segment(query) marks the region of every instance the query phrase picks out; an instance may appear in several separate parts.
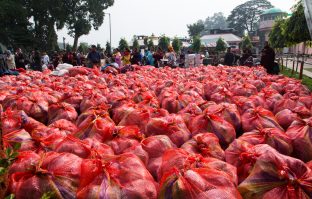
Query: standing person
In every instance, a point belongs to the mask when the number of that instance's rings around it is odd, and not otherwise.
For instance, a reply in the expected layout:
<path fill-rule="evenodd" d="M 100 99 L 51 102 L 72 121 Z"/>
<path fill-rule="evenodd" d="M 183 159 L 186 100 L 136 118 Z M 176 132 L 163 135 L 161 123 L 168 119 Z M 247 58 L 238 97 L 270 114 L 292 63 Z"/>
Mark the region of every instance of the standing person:
<path fill-rule="evenodd" d="M 13 70 L 15 70 L 16 69 L 15 58 L 13 54 L 12 54 L 10 50 L 7 50 L 6 53 L 6 63 L 8 67 L 8 69 Z"/>
<path fill-rule="evenodd" d="M 88 54 L 87 58 L 89 62 L 89 68 L 92 68 L 94 66 L 100 66 L 101 57 L 99 52 L 97 52 L 96 47 L 97 46 L 93 45 L 91 46 L 91 50 Z"/>
<path fill-rule="evenodd" d="M 73 54 L 69 51 L 67 51 L 63 56 L 62 61 L 63 59 L 63 63 L 65 63 L 73 65 Z"/>
<path fill-rule="evenodd" d="M 18 48 L 15 55 L 15 60 L 16 66 L 17 68 L 21 68 L 26 69 L 25 67 L 26 63 L 25 57 L 20 48 Z"/>
<path fill-rule="evenodd" d="M 269 74 L 277 74 L 274 72 L 275 56 L 275 51 L 270 47 L 268 42 L 266 42 L 264 48 L 261 52 L 261 65 L 266 69 Z"/>
<path fill-rule="evenodd" d="M 131 64 L 134 65 L 141 65 L 142 57 L 140 53 L 139 53 L 137 48 L 134 48 L 131 56 Z"/>
<path fill-rule="evenodd" d="M 231 52 L 231 48 L 230 46 L 227 50 L 227 53 L 225 54 L 224 61 L 224 65 L 229 66 L 233 66 L 234 60 L 235 62 L 235 57 L 233 53 Z"/>
<path fill-rule="evenodd" d="M 122 58 L 122 63 L 124 66 L 129 65 L 131 65 L 130 58 L 131 60 L 131 53 L 129 49 L 127 47 L 124 53 L 124 56 Z"/>
<path fill-rule="evenodd" d="M 6 61 L 6 56 L 7 55 L 3 54 L 2 48 L 0 48 L 0 76 L 4 75 L 7 71 L 8 69 Z"/>
<path fill-rule="evenodd" d="M 161 59 L 163 59 L 163 55 L 164 56 L 162 51 L 160 47 L 158 47 L 156 52 L 155 52 L 153 56 L 155 64 L 156 69 L 157 68 L 160 67 L 161 63 L 160 65 Z"/>
<path fill-rule="evenodd" d="M 151 49 L 147 49 L 145 53 L 145 57 L 146 63 L 144 64 L 149 65 L 153 66 L 154 64 L 154 60 L 153 55 L 150 50 Z"/>
<path fill-rule="evenodd" d="M 249 67 L 253 66 L 253 59 L 251 51 L 248 49 L 244 49 L 243 52 L 243 54 L 241 58 L 240 59 L 240 65 L 245 66 L 249 66 Z"/>
<path fill-rule="evenodd" d="M 32 69 L 36 71 L 42 71 L 41 58 L 40 53 L 37 49 L 34 53 L 33 58 Z"/>
<path fill-rule="evenodd" d="M 60 57 L 58 53 L 56 52 L 58 51 L 54 51 L 54 53 L 52 59 L 52 63 L 54 68 L 52 69 L 54 69 L 59 65 L 60 61 Z"/>
<path fill-rule="evenodd" d="M 122 57 L 120 52 L 118 48 L 117 48 L 115 49 L 114 50 L 113 57 L 115 60 L 115 61 L 119 66 L 120 68 L 122 65 L 121 61 L 121 57 Z"/>
<path fill-rule="evenodd" d="M 175 68 L 176 66 L 176 60 L 177 62 L 176 53 L 175 54 L 174 50 L 172 46 L 168 46 L 168 52 L 169 50 L 168 57 L 168 66 Z"/>
<path fill-rule="evenodd" d="M 50 59 L 46 52 L 43 52 L 42 61 L 42 63 L 48 67 L 49 63 L 50 63 Z"/>

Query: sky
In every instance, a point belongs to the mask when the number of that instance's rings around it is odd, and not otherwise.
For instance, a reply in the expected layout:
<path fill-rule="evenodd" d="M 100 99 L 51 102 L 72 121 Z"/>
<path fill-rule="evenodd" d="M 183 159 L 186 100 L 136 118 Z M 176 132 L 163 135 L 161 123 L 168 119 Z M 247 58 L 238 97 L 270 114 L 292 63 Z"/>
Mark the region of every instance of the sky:
<path fill-rule="evenodd" d="M 125 38 L 129 43 L 134 35 L 149 35 L 154 34 L 157 36 L 164 34 L 171 37 L 177 36 L 182 37 L 187 36 L 187 25 L 195 22 L 200 19 L 205 19 L 217 12 L 223 12 L 227 17 L 235 7 L 247 1 L 248 0 L 116 0 L 113 6 L 106 10 L 106 13 L 111 13 L 112 33 L 112 41 L 113 47 L 117 47 L 120 38 Z M 103 48 L 108 40 L 109 42 L 109 18 L 106 14 L 103 25 L 97 30 L 93 30 L 87 35 L 80 37 L 79 42 L 86 42 L 91 45 L 99 43 Z M 290 8 L 295 4 L 296 0 L 269 0 L 273 6 L 281 9 L 284 11 L 290 12 Z M 68 36 L 66 28 L 62 30 L 58 31 L 58 39 L 61 43 L 64 36 L 66 39 L 66 43 L 73 44 L 73 38 Z"/>

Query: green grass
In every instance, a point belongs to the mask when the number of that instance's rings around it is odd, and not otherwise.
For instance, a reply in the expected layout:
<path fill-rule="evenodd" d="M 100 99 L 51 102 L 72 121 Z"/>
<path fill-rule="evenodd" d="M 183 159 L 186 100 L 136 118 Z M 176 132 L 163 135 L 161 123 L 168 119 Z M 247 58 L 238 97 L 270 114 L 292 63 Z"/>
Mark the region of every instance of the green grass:
<path fill-rule="evenodd" d="M 306 68 L 303 70 L 308 70 L 306 71 L 312 72 L 312 68 Z"/>
<path fill-rule="evenodd" d="M 281 70 L 281 74 L 285 75 L 286 76 L 294 78 L 299 79 L 299 73 L 294 72 L 294 75 L 291 74 L 292 70 L 285 67 L 284 66 L 284 70 Z M 311 78 L 307 76 L 303 75 L 302 84 L 306 85 L 312 92 L 312 78 Z"/>

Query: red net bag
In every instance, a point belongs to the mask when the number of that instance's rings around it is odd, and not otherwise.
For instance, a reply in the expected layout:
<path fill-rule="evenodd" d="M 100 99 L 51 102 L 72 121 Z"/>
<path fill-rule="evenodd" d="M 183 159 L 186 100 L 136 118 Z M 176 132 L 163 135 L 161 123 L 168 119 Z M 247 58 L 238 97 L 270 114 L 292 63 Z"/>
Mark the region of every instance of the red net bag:
<path fill-rule="evenodd" d="M 56 103 L 58 104 L 53 104 L 49 106 L 48 116 L 49 120 L 49 124 L 61 119 L 65 119 L 72 122 L 75 122 L 78 116 L 78 114 L 73 106 L 67 103 Z"/>
<path fill-rule="evenodd" d="M 293 151 L 292 142 L 290 138 L 282 131 L 278 129 L 274 128 L 266 128 L 259 130 L 255 130 L 251 132 L 245 133 L 241 136 L 240 135 L 239 140 L 245 141 L 253 145 L 266 144 L 270 145 L 272 147 L 281 153 L 287 155 L 291 155 Z"/>
<path fill-rule="evenodd" d="M 153 135 L 167 135 L 176 146 L 179 147 L 185 142 L 191 138 L 191 134 L 184 122 L 181 116 L 173 114 L 166 117 L 156 118 L 151 118 L 146 127 L 146 133 L 148 136 Z"/>
<path fill-rule="evenodd" d="M 38 162 L 35 163 L 35 165 L 26 165 L 24 161 L 22 166 L 26 166 L 25 167 L 24 171 L 16 172 L 10 174 L 10 187 L 9 185 L 10 192 L 14 194 L 17 199 L 22 198 L 41 198 L 44 193 L 50 192 L 56 195 L 54 197 L 65 198 L 75 198 L 78 187 L 80 182 L 81 168 L 82 159 L 72 154 L 64 153 L 61 154 L 53 152 L 50 152 L 43 155 Z M 13 166 L 22 162 L 16 162 L 11 166 L 15 167 L 17 166 Z M 27 164 L 32 162 L 26 161 Z"/>
<path fill-rule="evenodd" d="M 219 139 L 220 143 L 223 148 L 225 148 L 235 139 L 236 135 L 235 129 L 234 128 L 230 123 L 219 117 L 215 115 L 204 112 L 204 114 L 198 116 L 193 119 L 190 124 L 190 130 L 194 136 L 195 135 L 201 133 L 210 132 L 215 134 Z"/>
<path fill-rule="evenodd" d="M 300 118 L 299 117 L 296 113 L 295 113 L 288 109 L 285 109 L 279 112 L 275 115 L 277 122 L 285 129 L 283 130 L 287 130 L 289 126 L 290 126 L 292 122 Z"/>
<path fill-rule="evenodd" d="M 252 109 L 248 109 L 242 116 L 242 127 L 245 133 L 253 130 L 267 128 L 279 128 L 277 129 L 283 130 L 282 128 L 278 123 L 273 113 L 261 107 L 259 107 Z"/>
<path fill-rule="evenodd" d="M 21 130 L 17 130 L 7 134 L 2 137 L 4 150 L 5 149 L 8 148 L 13 148 L 16 144 L 20 144 L 21 146 L 19 150 L 19 151 L 36 150 L 38 146 L 34 140 L 32 138 L 28 132 L 23 129 Z"/>
<path fill-rule="evenodd" d="M 291 125 L 286 132 L 286 133 L 290 138 L 292 141 L 294 149 L 294 156 L 304 161 L 305 162 L 307 162 L 312 160 L 312 141 L 311 137 L 312 129 L 312 118 L 308 118 L 310 119 L 302 119 L 294 121 Z"/>
<path fill-rule="evenodd" d="M 286 156 L 280 154 L 275 150 L 271 148 L 268 153 L 265 153 L 258 157 L 253 169 L 248 177 L 240 184 L 238 188 L 240 192 L 244 198 L 271 198 L 282 199 L 286 198 L 293 199 L 307 199 L 312 197 L 312 173 L 311 169 L 306 166 L 302 161 Z M 259 145 L 261 149 L 261 147 L 267 147 L 267 145 Z"/>
<path fill-rule="evenodd" d="M 194 135 L 193 138 L 182 145 L 181 148 L 191 154 L 200 154 L 204 157 L 211 157 L 222 160 L 225 160 L 225 156 L 224 152 L 219 143 L 219 139 L 218 138 L 215 134 L 209 133 L 205 133 L 201 134 Z"/>

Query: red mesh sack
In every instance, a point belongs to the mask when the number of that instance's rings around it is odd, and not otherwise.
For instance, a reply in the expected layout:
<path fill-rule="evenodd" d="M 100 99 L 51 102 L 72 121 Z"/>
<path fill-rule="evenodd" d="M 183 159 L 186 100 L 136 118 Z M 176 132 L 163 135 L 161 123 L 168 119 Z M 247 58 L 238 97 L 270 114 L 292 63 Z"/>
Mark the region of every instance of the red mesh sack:
<path fill-rule="evenodd" d="M 174 170 L 163 177 L 160 183 L 160 187 L 159 198 L 164 199 L 164 198 L 181 199 L 199 199 L 197 198 L 213 199 L 217 198 L 222 199 L 226 199 L 231 198 L 236 199 L 240 199 L 242 198 L 235 185 L 227 175 L 217 170 L 204 168 L 192 168 L 182 172 Z"/>
<path fill-rule="evenodd" d="M 84 142 L 72 136 L 66 136 L 62 141 L 58 143 L 55 149 L 55 151 L 59 153 L 63 153 L 65 152 L 74 154 L 82 158 L 87 159 L 85 158 L 90 158 L 91 154 L 91 150 L 89 146 Z"/>
<path fill-rule="evenodd" d="M 73 67 L 75 68 L 70 68 L 69 71 L 69 76 L 74 77 L 78 75 L 87 75 L 89 71 L 87 70 L 83 67 Z"/>
<path fill-rule="evenodd" d="M 215 135 L 211 133 L 205 133 L 201 134 L 194 135 L 193 138 L 182 145 L 181 148 L 191 154 L 200 154 L 204 157 L 212 157 L 221 160 L 225 160 L 225 156 L 224 152 L 219 143 L 219 140 L 216 135 Z"/>
<path fill-rule="evenodd" d="M 171 169 L 176 169 L 181 171 L 186 170 L 190 168 L 206 168 L 211 169 L 218 170 L 224 173 L 231 180 L 233 184 L 237 185 L 237 179 L 236 168 L 233 166 L 227 163 L 217 159 L 213 158 L 204 158 L 200 155 L 192 155 L 182 149 L 169 149 L 163 154 L 162 158 L 162 162 L 158 175 L 158 179 L 160 179 L 168 173 L 169 173 L 173 170 Z"/>
<path fill-rule="evenodd" d="M 124 117 L 133 111 L 134 111 L 137 106 L 135 104 L 131 103 L 127 103 L 117 108 L 113 109 L 113 118 L 112 116 L 113 121 L 117 124 L 119 124 Z"/>
<path fill-rule="evenodd" d="M 307 199 L 312 197 L 312 171 L 300 160 L 279 154 L 277 151 L 271 148 L 271 150 L 267 153 L 265 153 L 258 157 L 253 169 L 248 177 L 240 184 L 238 188 L 244 199 L 245 198 L 269 198 L 282 199 L 286 198 L 293 199 Z M 258 145 L 262 147 L 267 147 L 267 145 Z"/>
<path fill-rule="evenodd" d="M 233 96 L 232 92 L 225 88 L 211 95 L 210 100 L 216 102 L 216 103 L 220 103 L 224 102 L 231 103 L 232 101 Z"/>
<path fill-rule="evenodd" d="M 71 134 L 77 131 L 78 129 L 76 125 L 70 121 L 63 119 L 59 120 L 58 120 L 54 122 L 48 126 L 49 128 L 58 129 L 58 130 L 66 132 L 66 134 Z"/>
<path fill-rule="evenodd" d="M 302 119 L 294 121 L 291 125 L 286 132 L 286 133 L 290 138 L 292 141 L 293 146 L 294 150 L 294 156 L 304 161 L 305 162 L 311 161 L 312 159 L 312 135 L 311 137 L 312 131 L 312 118 L 308 118 L 310 119 Z"/>
<path fill-rule="evenodd" d="M 84 160 L 81 166 L 81 179 L 79 188 L 77 194 L 77 199 L 83 199 L 90 198 L 94 199 L 111 198 L 121 198 L 121 192 L 120 188 L 115 182 L 111 180 L 101 161 L 96 159 L 94 160 Z"/>
<path fill-rule="evenodd" d="M 28 117 L 24 111 L 20 111 L 8 109 L 6 111 L 2 112 L 1 117 L 1 128 L 3 135 L 4 135 L 13 131 L 17 130 L 22 129 L 28 118 Z"/>
<path fill-rule="evenodd" d="M 246 133 L 239 137 L 240 140 L 245 141 L 253 145 L 266 144 L 267 144 L 275 149 L 280 153 L 287 155 L 291 155 L 293 151 L 292 142 L 290 138 L 282 131 L 278 129 L 274 128 L 264 128 L 266 129 L 256 130 Z"/>
<path fill-rule="evenodd" d="M 36 152 L 32 151 L 20 151 L 13 164 L 9 167 L 9 171 L 8 172 L 10 175 L 14 173 L 23 173 L 29 171 L 33 171 L 40 160 L 41 157 Z"/>
<path fill-rule="evenodd" d="M 27 165 L 23 164 L 28 168 L 30 168 L 33 170 L 26 170 L 23 172 L 17 172 L 10 174 L 10 187 L 9 185 L 10 192 L 14 194 L 17 199 L 22 198 L 41 198 L 44 193 L 51 192 L 55 194 L 55 197 L 64 198 L 75 198 L 76 194 L 80 181 L 81 167 L 82 159 L 72 154 L 66 153 L 61 154 L 53 152 L 48 153 L 43 155 L 43 157 L 36 163 L 35 167 L 32 165 Z"/>
<path fill-rule="evenodd" d="M 185 123 L 188 127 L 189 129 L 189 124 L 192 119 L 197 116 L 202 114 L 203 110 L 202 112 L 201 108 L 196 105 L 196 103 L 191 103 L 186 106 L 188 107 L 186 107 L 180 111 L 179 112 L 178 114 L 181 115 Z"/>
<path fill-rule="evenodd" d="M 249 132 L 253 130 L 261 129 L 266 128 L 277 128 L 281 130 L 283 130 L 281 126 L 278 123 L 273 113 L 261 107 L 259 107 L 252 109 L 248 109 L 242 116 L 242 127 L 244 131 L 245 132 Z"/>
<path fill-rule="evenodd" d="M 239 131 L 241 128 L 241 123 L 242 123 L 240 114 L 236 105 L 235 104 L 221 103 L 221 104 L 209 106 L 208 107 L 205 111 L 208 114 L 212 114 L 218 116 L 222 118 L 234 126 L 237 131 Z"/>
<path fill-rule="evenodd" d="M 123 154 L 118 156 L 105 160 L 105 167 L 110 176 L 111 180 L 117 183 L 121 188 L 121 192 L 122 196 L 127 196 L 127 198 L 149 198 L 153 199 L 153 198 L 157 199 L 157 186 L 153 178 L 144 165 L 140 159 L 136 156 L 132 154 Z"/>
<path fill-rule="evenodd" d="M 249 96 L 257 94 L 258 90 L 257 89 L 254 85 L 246 83 L 247 84 L 239 85 L 235 85 L 230 88 L 230 89 L 234 96 L 244 96 L 249 97 Z"/>
<path fill-rule="evenodd" d="M 94 138 L 101 142 L 112 139 L 112 136 L 115 128 L 115 124 L 111 118 L 109 116 L 108 112 L 104 110 L 99 110 L 89 109 L 89 110 L 81 114 L 78 118 L 76 122 L 77 125 L 79 130 L 74 134 L 81 139 L 90 138 Z"/>
<path fill-rule="evenodd" d="M 239 184 L 245 179 L 248 177 L 258 157 L 262 154 L 267 152 L 271 147 L 265 148 L 257 149 L 262 145 L 255 146 L 244 141 L 237 139 L 235 141 L 231 143 L 229 147 L 225 150 L 225 154 L 226 162 L 236 167 L 237 169 L 238 182 Z"/>
<path fill-rule="evenodd" d="M 91 96 L 85 96 L 81 102 L 80 107 L 80 112 L 84 112 L 88 109 L 94 107 L 107 104 L 107 98 L 102 95 L 98 93 L 92 93 Z M 108 106 L 107 108 L 109 108 Z"/>
<path fill-rule="evenodd" d="M 141 144 L 143 149 L 148 153 L 149 157 L 147 168 L 156 180 L 157 178 L 157 174 L 162 162 L 162 158 L 161 157 L 163 154 L 167 149 L 176 148 L 175 144 L 173 144 L 169 137 L 165 135 L 158 135 L 154 136 L 151 136 L 143 140 L 142 140 Z"/>
<path fill-rule="evenodd" d="M 153 135 L 167 135 L 176 146 L 179 147 L 185 142 L 189 140 L 191 138 L 191 134 L 184 122 L 181 116 L 172 114 L 166 117 L 156 118 L 151 118 L 146 127 L 146 133 L 148 136 Z"/>
<path fill-rule="evenodd" d="M 78 114 L 75 109 L 74 107 L 69 104 L 65 103 L 56 103 L 58 104 L 53 104 L 49 106 L 48 116 L 49 120 L 49 124 L 61 119 L 65 119 L 72 122 L 75 122 L 78 116 Z"/>
<path fill-rule="evenodd" d="M 235 139 L 236 135 L 235 129 L 234 128 L 230 123 L 219 117 L 215 115 L 208 114 L 207 112 L 204 112 L 204 114 L 196 117 L 191 121 L 190 126 L 190 130 L 194 136 L 195 135 L 201 133 L 210 132 L 214 133 L 219 139 L 220 143 L 223 148 L 225 148 Z"/>
<path fill-rule="evenodd" d="M 242 96 L 234 96 L 233 99 L 233 103 L 236 104 L 238 109 L 241 114 L 241 115 L 247 111 L 248 109 L 255 108 L 257 107 L 254 101 L 253 101 L 246 97 Z"/>
<path fill-rule="evenodd" d="M 21 130 L 17 130 L 2 136 L 3 143 L 3 147 L 6 149 L 7 148 L 13 148 L 16 144 L 20 144 L 21 146 L 19 150 L 20 151 L 35 150 L 37 149 L 37 145 L 28 132 L 23 129 Z"/>
<path fill-rule="evenodd" d="M 80 105 L 84 97 L 79 93 L 72 91 L 74 90 L 70 90 L 66 92 L 63 97 L 63 101 L 61 102 L 66 103 L 71 105 L 78 111 L 80 109 Z"/>
<path fill-rule="evenodd" d="M 137 125 L 143 133 L 144 131 L 145 133 L 145 129 L 148 122 L 151 117 L 150 111 L 148 109 L 142 108 L 137 108 L 125 115 L 124 116 L 118 125 L 121 126 L 126 126 Z"/>
<path fill-rule="evenodd" d="M 96 157 L 103 158 L 105 157 L 114 155 L 114 152 L 110 146 L 106 144 L 102 143 L 95 139 L 91 138 L 88 138 L 84 140 L 84 141 L 96 155 Z"/>
<path fill-rule="evenodd" d="M 299 116 L 295 113 L 288 109 L 285 109 L 279 112 L 275 115 L 277 121 L 281 126 L 282 127 L 285 129 L 283 130 L 287 130 L 289 126 L 290 126 L 292 122 L 300 118 L 299 117 Z"/>
<path fill-rule="evenodd" d="M 293 110 L 294 108 L 302 106 L 305 107 L 305 104 L 299 101 L 299 97 L 297 96 L 293 96 L 289 98 L 285 98 L 275 103 L 274 107 L 274 111 L 272 112 L 277 113 L 285 109 Z"/>

